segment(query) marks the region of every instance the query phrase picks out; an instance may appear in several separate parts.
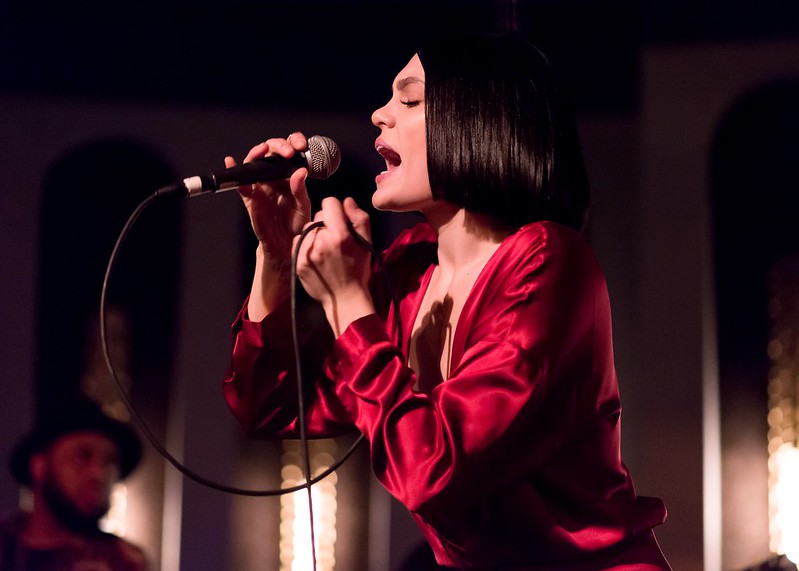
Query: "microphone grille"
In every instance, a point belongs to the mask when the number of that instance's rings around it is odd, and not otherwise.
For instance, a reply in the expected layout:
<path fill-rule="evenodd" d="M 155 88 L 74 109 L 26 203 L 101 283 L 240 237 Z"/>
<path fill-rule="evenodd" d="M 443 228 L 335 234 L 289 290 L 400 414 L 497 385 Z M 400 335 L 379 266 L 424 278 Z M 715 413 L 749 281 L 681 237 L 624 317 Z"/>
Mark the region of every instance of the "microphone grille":
<path fill-rule="evenodd" d="M 309 174 L 308 176 L 312 178 L 324 179 L 329 177 L 338 169 L 341 159 L 339 148 L 333 140 L 324 136 L 314 135 L 308 139 L 308 150 L 306 154 Z"/>

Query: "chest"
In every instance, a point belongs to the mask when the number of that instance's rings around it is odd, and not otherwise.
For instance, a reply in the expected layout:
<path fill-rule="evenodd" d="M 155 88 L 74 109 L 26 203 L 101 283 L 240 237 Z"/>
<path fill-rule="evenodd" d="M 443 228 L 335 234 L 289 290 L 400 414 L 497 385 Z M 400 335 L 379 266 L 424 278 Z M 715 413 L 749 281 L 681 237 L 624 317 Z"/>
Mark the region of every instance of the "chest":
<path fill-rule="evenodd" d="M 453 341 L 461 313 L 479 274 L 477 271 L 451 277 L 443 276 L 435 269 L 422 299 L 414 322 L 410 339 L 409 354 L 409 364 L 417 376 L 416 389 L 427 392 L 450 376 Z"/>

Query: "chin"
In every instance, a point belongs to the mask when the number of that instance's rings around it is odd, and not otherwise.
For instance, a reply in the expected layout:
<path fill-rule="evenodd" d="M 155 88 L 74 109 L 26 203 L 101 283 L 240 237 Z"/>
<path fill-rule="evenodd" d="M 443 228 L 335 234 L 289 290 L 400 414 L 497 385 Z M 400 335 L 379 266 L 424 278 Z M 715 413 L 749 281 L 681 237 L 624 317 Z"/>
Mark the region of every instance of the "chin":
<path fill-rule="evenodd" d="M 401 213 L 410 212 L 421 212 L 430 206 L 431 201 L 430 197 L 423 197 L 418 200 L 409 200 L 410 197 L 408 192 L 398 194 L 393 192 L 382 192 L 379 190 L 372 195 L 372 204 L 375 209 L 382 211 L 388 211 Z"/>
<path fill-rule="evenodd" d="M 384 196 L 388 193 L 384 193 L 378 190 L 372 195 L 372 206 L 378 210 L 385 211 L 395 211 L 401 206 L 395 202 L 397 201 L 391 200 L 390 196 Z"/>

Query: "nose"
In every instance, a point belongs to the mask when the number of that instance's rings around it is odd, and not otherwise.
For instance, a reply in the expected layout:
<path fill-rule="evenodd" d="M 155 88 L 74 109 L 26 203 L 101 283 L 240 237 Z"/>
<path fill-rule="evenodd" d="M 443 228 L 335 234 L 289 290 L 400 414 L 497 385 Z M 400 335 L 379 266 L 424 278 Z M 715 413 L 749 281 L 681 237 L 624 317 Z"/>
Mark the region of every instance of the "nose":
<path fill-rule="evenodd" d="M 97 483 L 102 483 L 106 484 L 115 482 L 119 477 L 119 468 L 117 462 L 111 461 L 104 458 L 94 458 L 91 462 L 87 462 L 84 467 L 84 472 L 87 478 Z"/>
<path fill-rule="evenodd" d="M 393 118 L 390 113 L 388 109 L 388 104 L 386 104 L 381 107 L 377 109 L 372 113 L 371 120 L 376 127 L 389 126 L 389 127 L 393 125 Z"/>
<path fill-rule="evenodd" d="M 87 479 L 96 482 L 102 482 L 109 478 L 110 471 L 106 465 L 100 462 L 95 461 L 87 464 L 84 469 Z"/>

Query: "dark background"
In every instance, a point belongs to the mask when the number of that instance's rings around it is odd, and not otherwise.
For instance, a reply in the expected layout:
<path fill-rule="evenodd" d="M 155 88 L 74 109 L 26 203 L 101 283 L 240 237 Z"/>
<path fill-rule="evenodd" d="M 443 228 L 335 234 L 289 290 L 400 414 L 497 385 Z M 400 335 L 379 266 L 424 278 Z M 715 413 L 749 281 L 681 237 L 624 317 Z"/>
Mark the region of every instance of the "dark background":
<path fill-rule="evenodd" d="M 303 108 L 309 105 L 322 109 L 371 109 L 389 94 L 387 83 L 419 41 L 445 27 L 474 28 L 491 31 L 514 28 L 526 35 L 552 57 L 573 94 L 578 110 L 628 111 L 636 106 L 637 56 L 641 46 L 679 42 L 735 41 L 796 36 L 799 28 L 799 3 L 792 0 L 687 0 L 659 1 L 515 0 L 503 1 L 470 0 L 228 1 L 181 2 L 164 0 L 160 1 L 33 2 L 5 1 L 0 11 L 0 89 L 13 92 L 96 97 L 180 103 L 206 103 Z"/>

